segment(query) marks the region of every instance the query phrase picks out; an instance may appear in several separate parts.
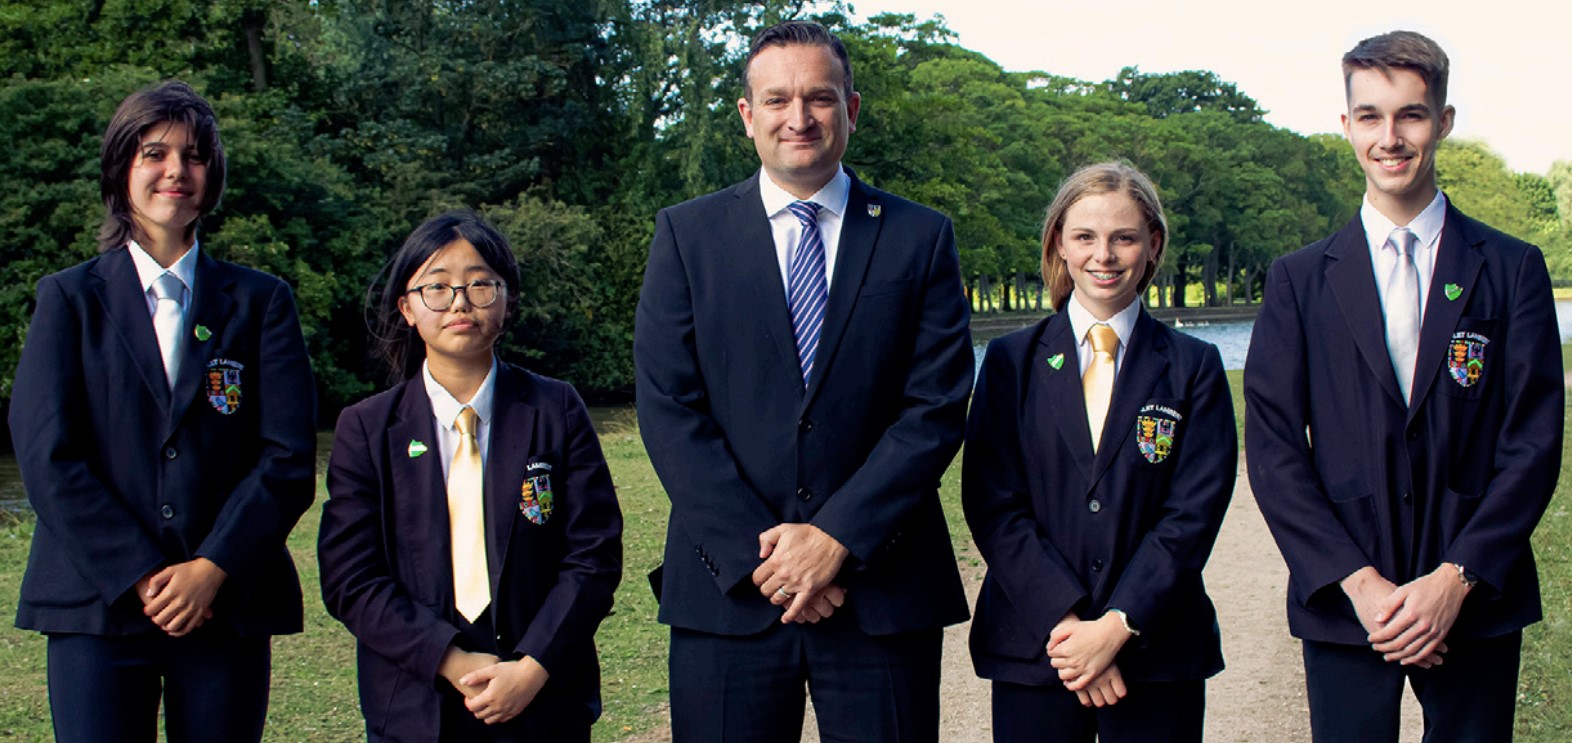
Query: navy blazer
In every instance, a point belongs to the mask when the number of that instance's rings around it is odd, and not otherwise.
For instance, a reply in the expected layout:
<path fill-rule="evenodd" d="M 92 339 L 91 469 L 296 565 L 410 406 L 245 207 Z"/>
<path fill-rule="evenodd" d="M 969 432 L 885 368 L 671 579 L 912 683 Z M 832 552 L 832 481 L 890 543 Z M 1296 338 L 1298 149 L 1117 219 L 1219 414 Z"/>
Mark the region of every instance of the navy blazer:
<path fill-rule="evenodd" d="M 318 551 L 326 609 L 356 636 L 360 698 L 371 741 L 436 741 L 440 730 L 438 687 L 449 683 L 436 674 L 442 657 L 459 636 L 451 571 L 450 534 L 436 420 L 421 376 L 415 377 L 346 409 L 340 416 L 330 458 Z M 485 476 L 486 544 L 492 594 L 491 615 L 502 659 L 535 658 L 551 676 L 532 704 L 508 725 L 529 726 L 552 717 L 589 724 L 599 716 L 599 670 L 593 635 L 610 608 L 621 574 L 621 516 L 609 471 L 584 404 L 571 385 L 499 363 Z M 524 484 L 545 474 L 553 496 L 551 513 L 537 522 L 523 513 Z"/>
<path fill-rule="evenodd" d="M 960 445 L 974 359 L 952 225 L 942 214 L 852 180 L 815 366 L 807 388 L 803 386 L 781 274 L 756 175 L 745 182 L 659 212 L 638 308 L 634 347 L 640 429 L 652 463 L 672 503 L 663 570 L 657 575 L 662 623 L 716 634 L 753 635 L 778 622 L 782 612 L 761 596 L 749 578 L 760 562 L 758 534 L 782 522 L 812 522 L 851 552 L 837 581 L 849 590 L 847 609 L 865 633 L 882 634 L 937 627 L 966 619 L 965 600 L 937 491 L 939 480 Z"/>
<path fill-rule="evenodd" d="M 132 258 L 125 249 L 117 249 L 39 281 L 35 311 L 15 377 L 10 423 L 22 478 L 38 520 L 15 623 L 38 631 L 122 635 L 156 630 L 132 590 L 137 580 L 158 567 L 205 556 L 229 574 L 214 600 L 212 624 L 246 636 L 299 632 L 302 625 L 301 588 L 284 540 L 315 495 L 315 389 L 291 291 L 278 278 L 199 254 L 186 321 L 186 351 L 173 393 L 167 383 L 154 328 Z M 212 381 L 221 387 L 216 400 L 209 396 Z"/>
<path fill-rule="evenodd" d="M 1364 228 L 1357 217 L 1336 234 L 1273 262 L 1246 364 L 1247 460 L 1254 493 L 1291 571 L 1287 610 L 1292 633 L 1303 639 L 1365 645 L 1368 637 L 1338 582 L 1366 564 L 1400 586 L 1446 562 L 1462 564 L 1479 577 L 1450 634 L 1459 637 L 1491 637 L 1519 629 L 1540 619 L 1540 599 L 1530 537 L 1555 488 L 1561 459 L 1564 393 L 1558 328 L 1546 265 L 1538 249 L 1468 218 L 1448 203 L 1423 321 L 1410 405 L 1404 406 L 1385 344 L 1382 312 Z"/>
<path fill-rule="evenodd" d="M 1127 642 L 1115 660 L 1126 680 L 1169 681 L 1205 679 L 1224 668 L 1216 616 L 1201 577 L 1235 486 L 1238 446 L 1231 397 L 1217 347 L 1168 328 L 1141 308 L 1116 380 L 1102 436 L 1095 456 L 1091 444 L 1075 337 L 1068 315 L 1062 312 L 990 342 L 973 398 L 963 463 L 963 506 L 977 546 L 988 566 L 970 633 L 975 671 L 984 678 L 1035 685 L 1060 683 L 1044 649 L 1052 629 L 1069 610 L 1091 620 L 1116 607 L 1143 633 Z"/>

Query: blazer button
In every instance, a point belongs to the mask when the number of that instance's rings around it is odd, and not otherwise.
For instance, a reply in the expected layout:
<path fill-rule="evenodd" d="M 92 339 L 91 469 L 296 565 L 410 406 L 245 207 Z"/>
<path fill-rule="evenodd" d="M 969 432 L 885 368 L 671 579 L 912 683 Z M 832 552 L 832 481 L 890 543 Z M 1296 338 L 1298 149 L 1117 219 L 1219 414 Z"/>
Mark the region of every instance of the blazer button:
<path fill-rule="evenodd" d="M 1412 493 L 1407 491 L 1403 492 L 1401 497 L 1404 503 L 1410 503 L 1412 500 Z"/>
<path fill-rule="evenodd" d="M 811 420 L 804 417 L 799 420 L 798 423 L 799 429 L 804 432 L 808 432 L 812 430 L 814 425 Z"/>
<path fill-rule="evenodd" d="M 809 501 L 813 498 L 813 494 L 810 489 L 803 487 L 797 490 L 797 495 L 803 502 Z"/>
<path fill-rule="evenodd" d="M 164 456 L 169 460 L 175 460 L 178 456 L 178 451 L 173 447 L 171 446 L 164 449 Z"/>
<path fill-rule="evenodd" d="M 1098 499 L 1092 499 L 1088 504 L 1088 508 L 1091 513 L 1099 513 L 1102 509 L 1102 505 Z"/>
<path fill-rule="evenodd" d="M 161 516 L 165 519 L 172 519 L 176 513 L 174 509 L 170 504 L 166 504 L 161 507 L 160 512 Z"/>
<path fill-rule="evenodd" d="M 1099 559 L 1094 559 L 1092 563 L 1092 570 L 1095 572 L 1100 572 L 1103 566 L 1103 561 Z"/>

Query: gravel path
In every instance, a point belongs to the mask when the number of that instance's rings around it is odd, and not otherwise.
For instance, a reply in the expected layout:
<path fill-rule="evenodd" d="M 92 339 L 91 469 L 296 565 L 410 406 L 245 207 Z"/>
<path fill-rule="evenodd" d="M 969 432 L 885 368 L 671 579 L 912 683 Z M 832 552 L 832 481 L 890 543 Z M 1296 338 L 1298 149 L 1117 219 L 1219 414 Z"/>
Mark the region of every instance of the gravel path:
<path fill-rule="evenodd" d="M 1209 681 L 1205 740 L 1220 743 L 1308 743 L 1310 739 L 1299 642 L 1288 635 L 1284 605 L 1287 569 L 1257 508 L 1241 463 L 1235 494 L 1205 574 L 1208 589 L 1218 609 L 1227 670 Z M 967 623 L 948 628 L 945 637 L 940 739 L 946 743 L 991 743 L 989 685 L 974 675 L 966 645 Z M 1419 743 L 1422 722 L 1411 694 L 1405 694 L 1402 743 Z M 974 599 L 983 572 L 980 568 L 964 573 L 970 598 Z M 808 743 L 819 740 L 811 710 L 805 719 L 803 742 Z M 641 743 L 669 741 L 669 732 L 639 738 Z"/>

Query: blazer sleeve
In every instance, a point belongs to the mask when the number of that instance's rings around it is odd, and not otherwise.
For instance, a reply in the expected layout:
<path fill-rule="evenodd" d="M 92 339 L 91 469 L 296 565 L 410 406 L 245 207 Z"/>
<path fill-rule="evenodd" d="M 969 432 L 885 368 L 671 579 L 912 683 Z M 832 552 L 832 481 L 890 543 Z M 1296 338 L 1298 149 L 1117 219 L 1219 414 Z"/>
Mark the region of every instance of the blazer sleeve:
<path fill-rule="evenodd" d="M 974 356 L 969 334 L 969 309 L 963 291 L 952 223 L 946 218 L 934 235 L 915 337 L 902 385 L 904 406 L 876 444 L 863 464 L 814 516 L 811 522 L 839 541 L 859 562 L 866 563 L 892 536 L 925 498 L 930 498 L 964 438 L 966 402 L 972 388 Z"/>
<path fill-rule="evenodd" d="M 1295 594 L 1307 598 L 1364 567 L 1375 563 L 1356 543 L 1334 513 L 1312 460 L 1307 431 L 1310 404 L 1305 335 L 1293 283 L 1283 259 L 1278 259 L 1268 272 L 1263 303 L 1254 327 L 1245 370 L 1246 435 L 1245 442 L 1250 482 L 1262 513 L 1289 568 Z"/>
<path fill-rule="evenodd" d="M 1187 385 L 1190 391 L 1188 426 L 1180 442 L 1171 480 L 1157 520 L 1140 541 L 1106 604 L 1126 612 L 1136 627 L 1160 625 L 1177 595 L 1194 589 L 1215 542 L 1233 492 L 1237 471 L 1238 445 L 1232 400 L 1218 349 L 1208 345 Z"/>
<path fill-rule="evenodd" d="M 1529 248 L 1517 268 L 1512 293 L 1514 299 L 1507 311 L 1508 341 L 1502 351 L 1505 412 L 1494 452 L 1493 475 L 1480 497 L 1478 508 L 1445 551 L 1447 561 L 1463 565 L 1478 576 L 1487 591 L 1497 591 L 1506 584 L 1509 574 L 1530 549 L 1530 537 L 1554 493 L 1561 465 L 1564 424 L 1565 395 L 1559 333 L 1550 281 L 1542 253 Z"/>
<path fill-rule="evenodd" d="M 94 419 L 85 402 L 87 384 L 82 332 L 86 319 L 77 315 L 82 305 L 70 303 L 57 275 L 41 279 L 36 294 L 36 307 L 16 371 L 9 419 L 18 462 L 25 488 L 40 528 L 52 531 L 78 573 L 91 585 L 105 604 L 111 604 L 133 588 L 137 580 L 167 561 L 157 541 L 127 505 L 122 496 L 97 477 L 88 461 L 90 445 L 84 433 Z"/>
<path fill-rule="evenodd" d="M 419 678 L 436 680 L 439 665 L 449 645 L 458 637 L 460 632 L 431 609 L 413 599 L 393 575 L 382 525 L 388 520 L 383 510 L 391 494 L 384 493 L 372 453 L 380 437 L 371 436 L 358 409 L 345 409 L 338 422 L 327 469 L 328 500 L 324 503 L 318 542 L 318 553 L 323 599 L 328 613 L 343 623 L 359 641 L 376 653 L 397 663 Z"/>
<path fill-rule="evenodd" d="M 693 303 L 683 259 L 668 211 L 659 212 L 636 314 L 634 349 L 638 419 L 643 442 L 672 504 L 672 525 L 683 530 L 693 544 L 702 546 L 714 566 L 715 584 L 723 594 L 748 578 L 759 564 L 757 536 L 782 521 L 743 477 L 721 429 L 710 415 L 706 385 L 697 355 Z"/>
<path fill-rule="evenodd" d="M 564 477 L 557 489 L 568 496 L 558 500 L 555 518 L 565 518 L 566 549 L 557 578 L 515 650 L 534 659 L 551 672 L 591 641 L 600 623 L 609 614 L 622 570 L 622 518 L 611 476 L 584 403 L 570 385 L 562 384 L 559 412 L 565 418 L 568 437 L 563 454 L 567 467 L 552 474 Z"/>
<path fill-rule="evenodd" d="M 1077 605 L 1087 600 L 1089 594 L 1063 556 L 1038 530 L 1021 451 L 1022 441 L 1019 421 L 1025 410 L 1013 360 L 997 340 L 989 344 L 973 396 L 967 423 L 962 472 L 962 506 L 973 538 L 988 567 L 990 577 L 996 580 L 1020 620 L 1030 625 L 1031 635 L 1046 642 L 1053 627 Z"/>
<path fill-rule="evenodd" d="M 274 556 L 314 498 L 316 459 L 316 410 L 315 385 L 293 297 L 287 285 L 276 279 L 262 319 L 258 357 L 260 370 L 256 377 L 256 404 L 260 412 L 260 445 L 257 463 L 230 494 L 195 554 L 207 557 L 232 576 L 244 576 L 263 561 Z"/>

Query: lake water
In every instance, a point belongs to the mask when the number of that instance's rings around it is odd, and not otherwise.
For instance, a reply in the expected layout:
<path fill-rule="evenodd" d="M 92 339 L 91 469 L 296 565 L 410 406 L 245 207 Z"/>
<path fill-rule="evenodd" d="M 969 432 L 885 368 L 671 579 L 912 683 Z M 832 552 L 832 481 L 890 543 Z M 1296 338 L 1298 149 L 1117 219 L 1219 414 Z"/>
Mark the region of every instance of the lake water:
<path fill-rule="evenodd" d="M 1243 369 L 1254 322 L 1244 322 L 1180 327 L 1181 331 L 1218 346 L 1225 368 L 1230 370 Z M 9 453 L 0 454 L 0 511 L 14 511 L 25 507 L 25 496 L 20 481 L 15 457 Z M 1572 300 L 1557 300 L 1556 305 L 1557 318 L 1562 343 L 1572 342 Z M 598 429 L 614 420 L 623 421 L 632 418 L 626 407 L 592 409 L 592 416 Z M 319 439 L 319 452 L 325 457 L 331 442 L 331 432 L 323 432 Z M 974 346 L 976 362 L 979 368 L 985 348 L 984 343 Z M 325 462 L 319 462 L 319 470 L 325 467 Z"/>

